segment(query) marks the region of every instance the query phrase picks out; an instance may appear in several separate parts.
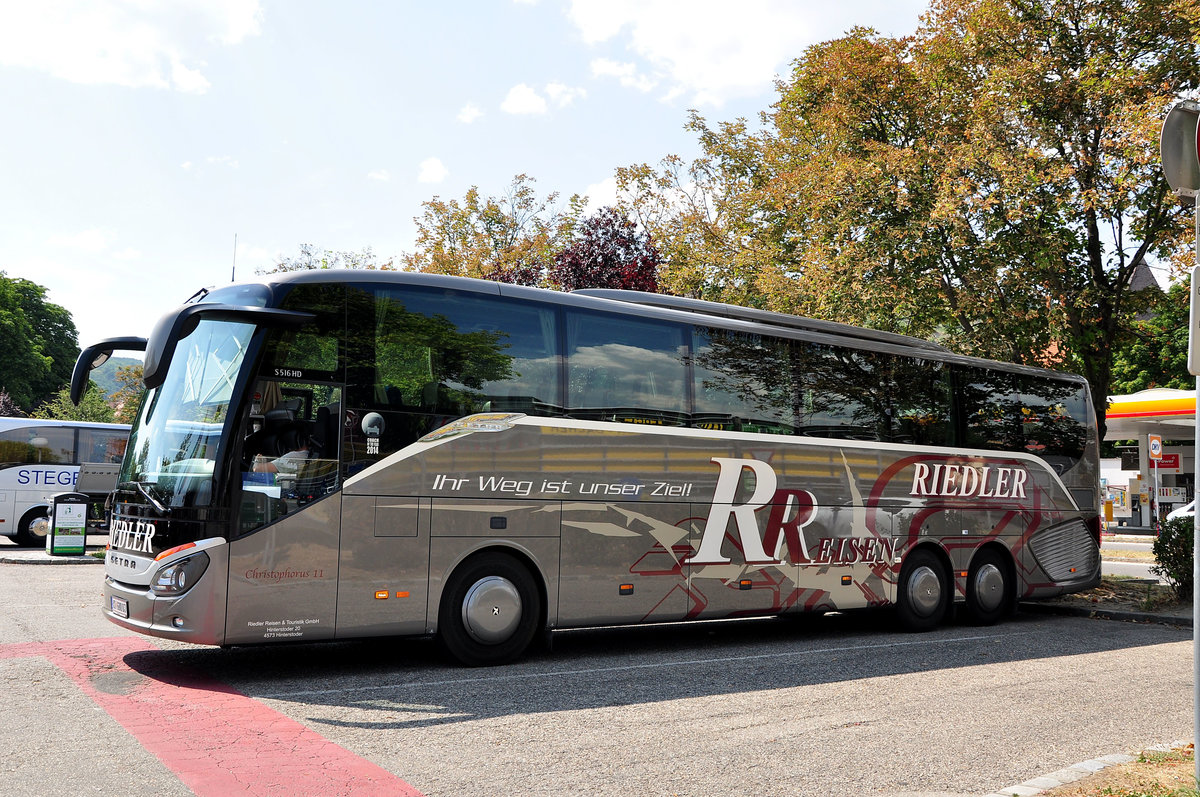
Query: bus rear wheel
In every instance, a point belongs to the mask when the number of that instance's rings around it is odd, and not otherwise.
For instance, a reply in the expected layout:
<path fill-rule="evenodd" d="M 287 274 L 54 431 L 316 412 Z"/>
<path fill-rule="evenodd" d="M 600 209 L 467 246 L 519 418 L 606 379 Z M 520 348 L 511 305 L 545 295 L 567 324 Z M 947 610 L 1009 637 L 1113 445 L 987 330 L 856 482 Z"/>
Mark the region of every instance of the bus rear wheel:
<path fill-rule="evenodd" d="M 919 632 L 932 630 L 941 624 L 947 613 L 950 602 L 950 581 L 946 569 L 936 555 L 927 550 L 919 549 L 909 554 L 902 568 L 897 601 L 897 612 L 902 625 L 906 630 Z"/>
<path fill-rule="evenodd" d="M 28 547 L 44 547 L 49 528 L 48 508 L 41 507 L 28 510 L 21 519 L 14 536 L 16 543 L 21 546 Z"/>
<path fill-rule="evenodd" d="M 1002 556 L 995 550 L 983 550 L 974 558 L 968 573 L 966 589 L 966 605 L 971 621 L 979 625 L 991 625 L 1003 618 L 1012 604 L 1010 592 L 1011 584 L 1008 574 L 1007 564 Z"/>
<path fill-rule="evenodd" d="M 439 640 L 444 650 L 453 658 L 466 666 L 489 666 L 513 661 L 525 651 L 535 635 L 541 615 L 541 596 L 534 579 L 527 568 L 512 557 L 501 553 L 489 552 L 470 559 L 454 571 L 447 584 L 439 609 Z"/>

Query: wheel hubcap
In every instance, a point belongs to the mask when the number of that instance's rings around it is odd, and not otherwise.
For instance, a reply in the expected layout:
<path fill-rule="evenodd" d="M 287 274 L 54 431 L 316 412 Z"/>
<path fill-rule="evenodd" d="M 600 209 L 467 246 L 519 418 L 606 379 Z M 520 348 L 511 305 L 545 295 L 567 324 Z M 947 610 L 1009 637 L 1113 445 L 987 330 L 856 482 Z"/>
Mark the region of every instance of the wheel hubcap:
<path fill-rule="evenodd" d="M 40 517 L 31 521 L 29 525 L 29 530 L 31 534 L 39 538 L 44 538 L 49 534 L 50 526 L 50 519 L 46 517 Z"/>
<path fill-rule="evenodd" d="M 1004 597 L 1004 579 L 1003 574 L 997 566 L 991 563 L 987 563 L 980 567 L 975 575 L 972 587 L 976 602 L 983 611 L 993 611 L 1001 605 Z"/>
<path fill-rule="evenodd" d="M 907 589 L 909 602 L 916 613 L 926 617 L 933 615 L 941 604 L 942 589 L 940 580 L 937 574 L 930 566 L 920 566 L 913 571 L 909 580 Z"/>
<path fill-rule="evenodd" d="M 498 644 L 510 638 L 520 623 L 522 612 L 522 604 L 519 592 L 513 583 L 503 577 L 489 576 L 478 581 L 466 592 L 462 608 L 462 616 L 464 627 L 473 640 L 483 644 Z"/>

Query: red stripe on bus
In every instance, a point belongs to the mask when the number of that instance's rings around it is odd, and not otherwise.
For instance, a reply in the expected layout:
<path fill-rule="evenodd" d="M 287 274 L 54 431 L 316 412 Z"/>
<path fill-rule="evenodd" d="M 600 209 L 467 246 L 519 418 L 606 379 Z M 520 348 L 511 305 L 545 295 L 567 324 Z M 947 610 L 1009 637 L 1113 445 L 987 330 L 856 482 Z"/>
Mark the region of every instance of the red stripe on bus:
<path fill-rule="evenodd" d="M 329 795 L 422 797 L 420 792 L 388 771 L 340 747 L 288 717 L 206 675 L 163 660 L 169 655 L 159 649 L 146 649 L 144 639 L 119 637 L 0 645 L 0 659 L 43 656 L 69 676 L 77 686 L 200 797 L 288 795 Z"/>

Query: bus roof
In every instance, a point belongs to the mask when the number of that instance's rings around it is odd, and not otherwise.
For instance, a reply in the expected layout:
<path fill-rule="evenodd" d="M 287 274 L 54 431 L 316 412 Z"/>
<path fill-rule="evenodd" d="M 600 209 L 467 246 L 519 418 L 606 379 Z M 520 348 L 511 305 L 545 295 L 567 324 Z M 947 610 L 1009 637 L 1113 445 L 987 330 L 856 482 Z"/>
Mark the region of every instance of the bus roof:
<path fill-rule="evenodd" d="M 767 332 L 774 330 L 788 337 L 807 337 L 828 343 L 838 342 L 852 347 L 905 351 L 911 356 L 923 356 L 942 361 L 1086 383 L 1085 378 L 1068 372 L 959 354 L 938 344 L 915 337 L 845 324 L 683 297 L 613 289 L 583 289 L 565 292 L 467 277 L 416 272 L 357 269 L 317 269 L 262 275 L 256 282 L 273 288 L 300 284 L 343 282 L 349 284 L 388 283 L 454 290 L 466 290 L 478 293 L 551 302 L 555 304 L 600 309 L 606 305 L 610 311 L 639 313 L 638 307 L 658 317 L 684 321 L 688 315 L 694 323 Z M 216 294 L 231 285 L 212 289 Z"/>
<path fill-rule="evenodd" d="M 821 332 L 842 337 L 856 338 L 948 353 L 946 348 L 924 339 L 836 322 L 813 319 L 782 313 L 691 298 L 629 290 L 607 289 L 579 289 L 572 293 L 643 305 L 669 308 L 713 316 L 745 320 L 775 326 Z"/>

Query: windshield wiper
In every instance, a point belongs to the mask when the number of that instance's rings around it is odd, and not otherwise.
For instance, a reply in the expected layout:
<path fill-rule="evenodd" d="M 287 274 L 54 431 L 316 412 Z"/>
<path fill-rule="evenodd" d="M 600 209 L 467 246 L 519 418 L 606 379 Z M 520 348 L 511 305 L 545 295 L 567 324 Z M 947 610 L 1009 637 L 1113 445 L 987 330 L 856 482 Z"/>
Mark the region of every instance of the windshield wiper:
<path fill-rule="evenodd" d="M 150 491 L 147 485 L 139 481 L 128 481 L 120 484 L 119 488 L 125 488 L 132 486 L 148 501 L 159 516 L 164 516 L 168 514 L 168 508 L 161 503 Z"/>

